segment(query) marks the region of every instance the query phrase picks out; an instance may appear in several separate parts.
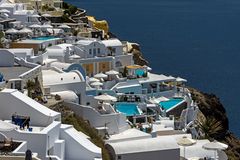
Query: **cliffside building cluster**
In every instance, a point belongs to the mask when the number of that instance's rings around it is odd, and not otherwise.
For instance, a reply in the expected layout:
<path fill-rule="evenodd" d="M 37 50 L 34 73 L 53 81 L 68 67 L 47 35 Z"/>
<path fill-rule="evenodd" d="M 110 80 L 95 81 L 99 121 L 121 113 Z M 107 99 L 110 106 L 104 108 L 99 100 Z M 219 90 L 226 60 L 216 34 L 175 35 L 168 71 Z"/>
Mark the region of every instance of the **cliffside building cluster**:
<path fill-rule="evenodd" d="M 0 0 L 0 27 L 3 35 L 1 39 L 0 60 L 0 145 L 1 158 L 7 158 L 20 159 L 30 155 L 33 159 L 76 160 L 102 160 L 102 152 L 100 148 L 91 142 L 90 138 L 82 132 L 76 130 L 72 125 L 61 123 L 61 114 L 46 107 L 61 102 L 97 130 L 98 134 L 105 140 L 105 147 L 108 151 L 112 160 L 152 159 L 167 159 L 171 160 L 188 159 L 227 159 L 225 152 L 227 145 L 217 142 L 211 142 L 206 139 L 200 139 L 204 133 L 196 127 L 196 122 L 199 111 L 197 104 L 192 100 L 191 93 L 185 86 L 187 79 L 160 74 L 155 74 L 149 66 L 134 64 L 132 43 L 113 38 L 106 38 L 108 27 L 106 22 L 98 22 L 92 17 L 86 17 L 85 12 L 71 17 L 77 22 L 73 23 L 61 23 L 53 22 L 51 12 L 45 14 L 39 6 L 45 4 L 62 11 L 62 1 L 21 1 L 17 3 L 6 0 Z M 76 26 L 80 34 L 75 35 L 71 34 Z M 208 145 L 216 145 L 221 146 L 216 150 Z"/>

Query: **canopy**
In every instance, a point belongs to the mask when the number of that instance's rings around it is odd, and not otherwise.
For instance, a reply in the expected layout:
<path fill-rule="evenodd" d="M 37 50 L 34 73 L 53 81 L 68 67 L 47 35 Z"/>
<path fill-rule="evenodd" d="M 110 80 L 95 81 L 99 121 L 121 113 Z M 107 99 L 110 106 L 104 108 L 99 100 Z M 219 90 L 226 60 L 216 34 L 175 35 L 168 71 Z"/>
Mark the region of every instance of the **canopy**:
<path fill-rule="evenodd" d="M 0 13 L 10 13 L 10 11 L 6 9 L 0 9 Z"/>
<path fill-rule="evenodd" d="M 41 15 L 43 16 L 41 17 L 51 17 L 51 15 L 46 13 Z"/>
<path fill-rule="evenodd" d="M 102 86 L 104 84 L 100 82 L 94 82 L 90 84 L 93 86 Z"/>
<path fill-rule="evenodd" d="M 109 95 L 105 93 L 105 94 L 93 97 L 95 98 L 93 99 L 104 101 L 117 101 L 117 98 Z"/>
<path fill-rule="evenodd" d="M 18 33 L 18 30 L 17 30 L 13 28 L 10 29 L 6 30 L 8 31 L 5 31 L 6 34 L 14 34 Z"/>
<path fill-rule="evenodd" d="M 209 150 L 224 150 L 228 148 L 228 145 L 225 144 L 217 141 L 215 140 L 212 142 L 210 142 L 203 145 L 203 148 Z"/>
<path fill-rule="evenodd" d="M 4 132 L 5 131 L 11 131 L 17 128 L 17 126 L 13 124 L 6 122 L 5 122 L 1 120 L 0 121 L 0 131 Z"/>
<path fill-rule="evenodd" d="M 178 82 L 187 82 L 187 80 L 180 77 L 177 77 L 176 80 Z"/>
<path fill-rule="evenodd" d="M 91 77 L 90 79 L 89 77 L 89 82 L 99 82 L 99 80 L 93 77 Z"/>
<path fill-rule="evenodd" d="M 28 26 L 31 28 L 41 28 L 41 26 L 37 24 L 33 24 L 33 25 Z"/>
<path fill-rule="evenodd" d="M 215 160 L 216 158 L 216 152 L 219 150 L 224 150 L 228 148 L 228 145 L 227 145 L 223 143 L 218 142 L 218 141 L 215 140 L 212 142 L 207 143 L 202 146 L 204 149 L 210 150 L 214 150 L 215 151 L 214 156 Z"/>
<path fill-rule="evenodd" d="M 96 78 L 107 78 L 107 75 L 103 73 L 99 73 L 93 76 Z"/>
<path fill-rule="evenodd" d="M 71 27 L 67 25 L 63 24 L 57 27 L 59 28 L 70 29 Z"/>
<path fill-rule="evenodd" d="M 111 70 L 105 73 L 108 75 L 118 75 L 120 73 L 114 70 Z"/>
<path fill-rule="evenodd" d="M 53 26 L 49 24 L 44 24 L 40 27 L 45 28 L 53 28 Z"/>
<path fill-rule="evenodd" d="M 23 29 L 19 30 L 19 33 L 33 33 L 31 29 L 27 28 L 21 28 Z"/>

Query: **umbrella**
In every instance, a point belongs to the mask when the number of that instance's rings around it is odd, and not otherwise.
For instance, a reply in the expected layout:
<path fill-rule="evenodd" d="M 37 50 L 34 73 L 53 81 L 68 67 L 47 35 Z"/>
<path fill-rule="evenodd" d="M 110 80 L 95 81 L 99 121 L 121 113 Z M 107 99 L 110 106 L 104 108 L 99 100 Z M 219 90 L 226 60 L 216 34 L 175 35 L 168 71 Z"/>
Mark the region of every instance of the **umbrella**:
<path fill-rule="evenodd" d="M 10 13 L 10 11 L 6 9 L 0 9 L 0 13 Z"/>
<path fill-rule="evenodd" d="M 177 77 L 176 80 L 178 82 L 187 82 L 187 80 L 180 77 Z"/>
<path fill-rule="evenodd" d="M 107 78 L 107 75 L 103 73 L 99 73 L 93 76 L 96 78 Z"/>
<path fill-rule="evenodd" d="M 105 94 L 93 97 L 95 98 L 93 99 L 104 101 L 117 101 L 117 98 L 109 95 L 105 93 Z"/>
<path fill-rule="evenodd" d="M 196 140 L 194 140 L 185 136 L 184 136 L 178 140 L 177 143 L 179 145 L 184 147 L 184 160 L 185 158 L 185 148 L 186 146 L 190 146 L 196 143 Z"/>
<path fill-rule="evenodd" d="M 102 86 L 104 84 L 102 83 L 97 81 L 90 84 L 93 86 Z"/>
<path fill-rule="evenodd" d="M 5 122 L 1 120 L 0 121 L 0 131 L 4 132 L 7 131 L 11 131 L 17 128 L 17 126 L 13 124 L 6 122 Z"/>
<path fill-rule="evenodd" d="M 23 28 L 17 32 L 22 33 L 28 33 L 32 34 L 33 33 L 31 29 L 27 28 Z"/>
<path fill-rule="evenodd" d="M 41 17 L 51 17 L 51 15 L 46 13 L 41 15 L 43 16 Z"/>
<path fill-rule="evenodd" d="M 111 71 L 106 72 L 106 75 L 118 75 L 120 73 L 114 70 L 109 70 Z"/>
<path fill-rule="evenodd" d="M 18 33 L 18 30 L 17 30 L 13 28 L 10 29 L 6 30 L 8 31 L 5 31 L 6 34 L 14 34 Z"/>
<path fill-rule="evenodd" d="M 72 28 L 70 26 L 63 24 L 59 26 L 57 27 L 59 28 L 68 29 Z"/>
<path fill-rule="evenodd" d="M 78 55 L 74 54 L 68 57 L 71 59 L 78 59 L 82 58 Z"/>
<path fill-rule="evenodd" d="M 209 150 L 214 150 L 215 151 L 214 153 L 214 157 L 216 160 L 216 154 L 217 150 L 224 150 L 228 148 L 228 145 L 225 144 L 217 141 L 215 140 L 212 142 L 210 142 L 203 145 L 203 148 Z"/>
<path fill-rule="evenodd" d="M 91 77 L 91 79 L 90 77 L 88 81 L 91 82 L 99 82 L 99 80 L 93 77 Z"/>
<path fill-rule="evenodd" d="M 33 24 L 33 25 L 28 26 L 31 28 L 41 28 L 41 26 L 37 24 Z"/>
<path fill-rule="evenodd" d="M 44 24 L 40 27 L 45 28 L 53 28 L 53 26 L 49 24 Z"/>

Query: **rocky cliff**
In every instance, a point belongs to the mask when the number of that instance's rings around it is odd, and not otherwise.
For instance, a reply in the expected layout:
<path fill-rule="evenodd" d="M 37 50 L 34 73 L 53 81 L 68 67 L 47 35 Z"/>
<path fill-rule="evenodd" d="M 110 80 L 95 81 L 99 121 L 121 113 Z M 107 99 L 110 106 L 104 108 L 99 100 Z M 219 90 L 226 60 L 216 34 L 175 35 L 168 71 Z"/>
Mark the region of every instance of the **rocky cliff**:
<path fill-rule="evenodd" d="M 216 123 L 221 124 L 221 128 L 217 130 L 214 131 L 214 125 L 210 123 L 206 124 L 211 130 L 212 133 L 209 136 L 210 139 L 215 139 L 229 145 L 229 147 L 226 152 L 230 160 L 239 160 L 240 158 L 240 141 L 234 134 L 229 131 L 229 126 L 228 119 L 225 108 L 224 107 L 217 96 L 213 94 L 204 93 L 192 88 L 188 88 L 191 92 L 193 100 L 198 103 L 199 108 L 200 110 L 203 114 L 205 118 L 205 119 L 212 120 L 216 120 Z"/>

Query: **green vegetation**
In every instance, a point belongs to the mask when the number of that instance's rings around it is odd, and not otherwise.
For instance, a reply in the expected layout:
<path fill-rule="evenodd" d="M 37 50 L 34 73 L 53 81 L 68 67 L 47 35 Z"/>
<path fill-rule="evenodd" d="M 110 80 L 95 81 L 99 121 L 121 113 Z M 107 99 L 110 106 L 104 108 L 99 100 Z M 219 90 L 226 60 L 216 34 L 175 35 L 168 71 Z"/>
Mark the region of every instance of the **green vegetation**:
<path fill-rule="evenodd" d="M 63 2 L 63 9 L 65 9 L 64 14 L 66 14 L 71 15 L 76 13 L 78 9 L 77 8 L 77 7 L 72 5 L 65 2 Z"/>
<path fill-rule="evenodd" d="M 37 98 L 37 100 L 42 102 L 43 100 L 42 98 L 43 94 L 41 88 L 41 86 L 39 82 L 38 78 L 33 79 L 35 80 L 28 80 L 26 83 L 25 89 L 26 88 L 28 92 L 28 96 L 33 99 Z"/>
<path fill-rule="evenodd" d="M 217 120 L 213 118 L 207 118 L 201 121 L 198 121 L 197 124 L 199 128 L 204 135 L 205 136 L 201 138 L 207 139 L 210 139 L 214 137 L 220 133 L 223 132 L 223 127 L 220 121 Z"/>
<path fill-rule="evenodd" d="M 55 11 L 55 8 L 53 7 L 51 7 L 46 4 L 42 6 L 42 10 L 45 11 Z"/>
<path fill-rule="evenodd" d="M 61 103 L 59 103 L 53 106 L 50 106 L 50 108 L 58 112 L 61 112 L 62 118 L 62 123 L 66 124 L 70 124 L 73 125 L 76 130 L 80 131 L 89 136 L 92 142 L 103 150 L 102 151 L 103 160 L 110 160 L 110 158 L 109 154 L 104 145 L 104 141 L 103 140 L 97 133 L 96 129 L 90 126 L 90 124 L 85 121 L 85 120 L 73 113 L 73 112 L 69 107 L 65 106 Z"/>

